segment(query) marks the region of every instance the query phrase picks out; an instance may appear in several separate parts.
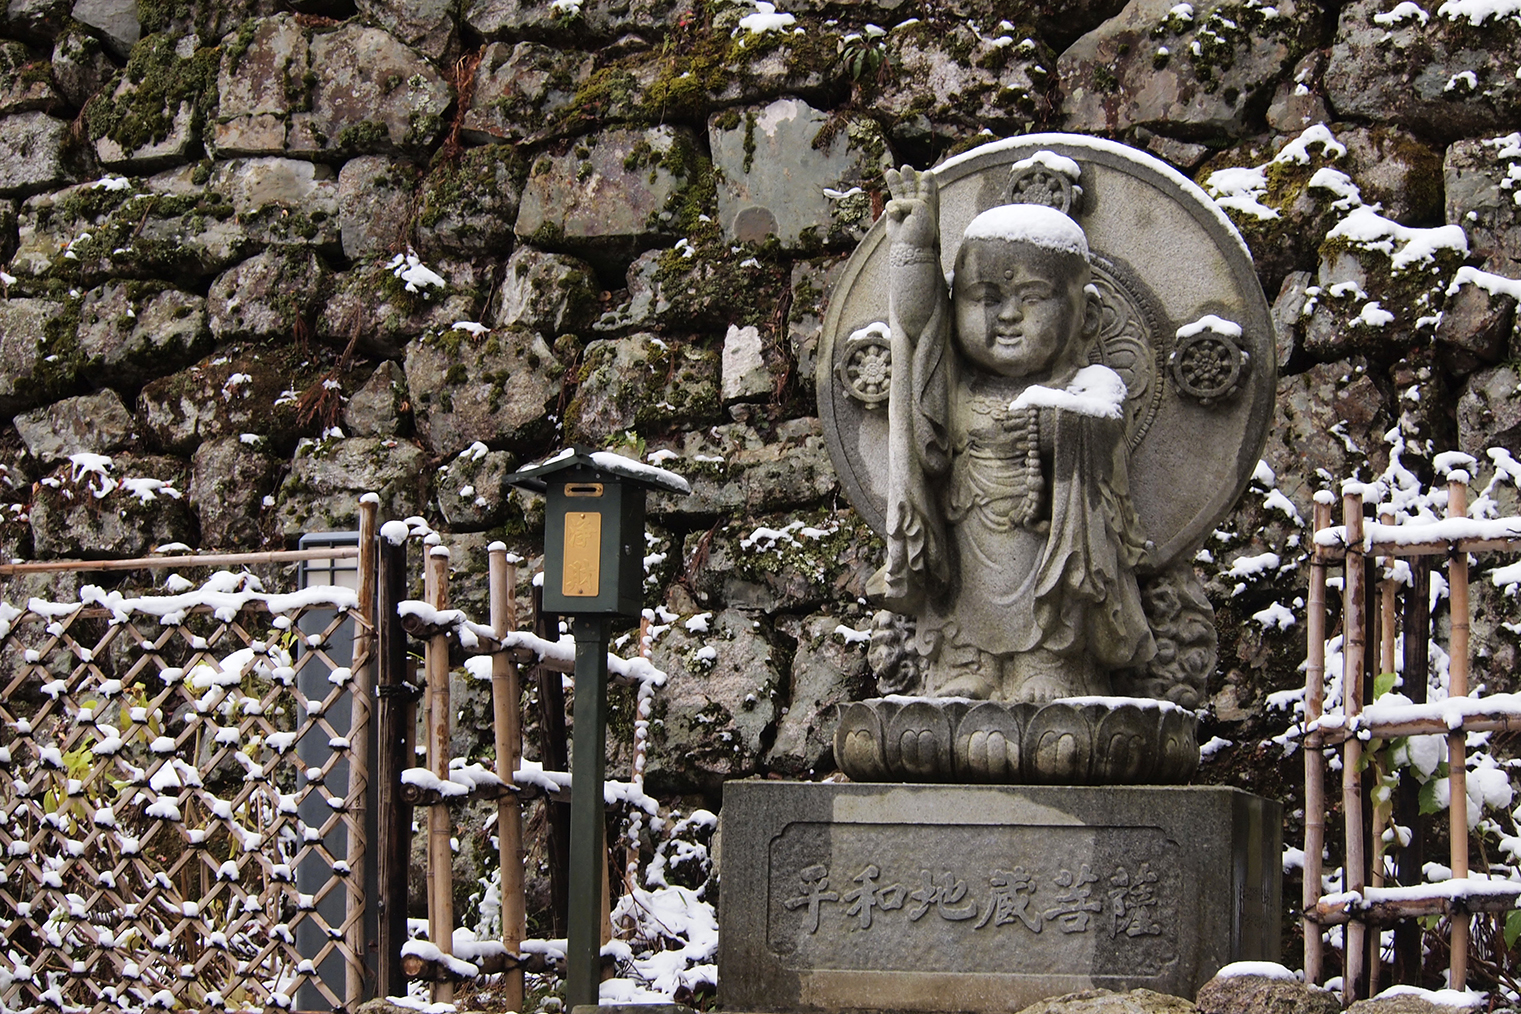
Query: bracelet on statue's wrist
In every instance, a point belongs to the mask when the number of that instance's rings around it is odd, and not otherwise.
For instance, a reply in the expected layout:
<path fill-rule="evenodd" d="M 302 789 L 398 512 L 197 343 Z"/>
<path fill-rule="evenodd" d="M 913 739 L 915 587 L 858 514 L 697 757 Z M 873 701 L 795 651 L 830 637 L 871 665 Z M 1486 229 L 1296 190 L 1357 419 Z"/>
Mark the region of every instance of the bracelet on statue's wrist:
<path fill-rule="evenodd" d="M 921 263 L 938 262 L 938 254 L 934 249 L 917 246 L 894 244 L 890 251 L 890 262 L 892 266 L 902 266 Z"/>

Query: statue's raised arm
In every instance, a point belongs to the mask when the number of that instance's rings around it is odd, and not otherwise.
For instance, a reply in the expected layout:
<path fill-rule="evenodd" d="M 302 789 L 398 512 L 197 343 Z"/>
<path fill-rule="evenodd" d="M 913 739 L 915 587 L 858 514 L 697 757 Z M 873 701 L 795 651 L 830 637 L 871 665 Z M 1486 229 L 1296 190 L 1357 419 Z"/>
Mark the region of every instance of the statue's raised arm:
<path fill-rule="evenodd" d="M 944 476 L 950 465 L 948 417 L 950 376 L 947 352 L 950 325 L 949 296 L 941 265 L 938 186 L 933 174 L 908 167 L 886 173 L 891 198 L 884 212 L 890 247 L 889 325 L 893 368 L 888 408 L 889 422 L 888 461 L 890 476 L 886 524 L 887 562 L 871 585 L 879 604 L 899 612 L 914 613 L 926 597 L 941 593 L 950 580 L 942 512 L 931 491 L 930 480 Z"/>

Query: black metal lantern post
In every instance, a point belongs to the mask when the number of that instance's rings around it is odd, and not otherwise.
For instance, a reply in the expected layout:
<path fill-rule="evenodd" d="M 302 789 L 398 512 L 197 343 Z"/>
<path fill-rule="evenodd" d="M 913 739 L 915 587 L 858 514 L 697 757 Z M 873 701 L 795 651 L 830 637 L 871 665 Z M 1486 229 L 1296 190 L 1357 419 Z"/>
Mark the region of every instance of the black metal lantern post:
<path fill-rule="evenodd" d="M 604 798 L 607 660 L 610 621 L 639 616 L 642 607 L 646 493 L 650 490 L 687 494 L 691 489 L 682 477 L 609 453 L 575 448 L 507 477 L 507 483 L 546 495 L 543 610 L 568 618 L 576 642 L 567 957 L 567 1009 L 598 1004 L 601 975 L 601 924 L 606 901 L 602 896 L 603 868 L 606 862 Z"/>

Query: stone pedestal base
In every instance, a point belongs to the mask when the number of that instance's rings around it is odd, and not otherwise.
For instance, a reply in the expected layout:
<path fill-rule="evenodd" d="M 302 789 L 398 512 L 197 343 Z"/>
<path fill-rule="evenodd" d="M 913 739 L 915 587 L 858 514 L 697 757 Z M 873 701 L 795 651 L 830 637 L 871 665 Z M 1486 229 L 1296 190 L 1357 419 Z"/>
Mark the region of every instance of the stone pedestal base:
<path fill-rule="evenodd" d="M 1189 997 L 1229 961 L 1280 957 L 1281 806 L 1235 789 L 1212 787 L 1040 787 L 732 782 L 724 786 L 719 996 L 727 1009 L 766 1011 L 855 1010 L 1008 1012 L 1049 997 L 1088 988 L 1147 989 Z"/>

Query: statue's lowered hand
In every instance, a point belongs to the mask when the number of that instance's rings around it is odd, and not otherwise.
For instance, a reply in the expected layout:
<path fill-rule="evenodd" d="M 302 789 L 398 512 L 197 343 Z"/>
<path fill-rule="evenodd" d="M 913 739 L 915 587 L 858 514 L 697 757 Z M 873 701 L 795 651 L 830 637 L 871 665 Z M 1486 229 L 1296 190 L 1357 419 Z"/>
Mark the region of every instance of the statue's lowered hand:
<path fill-rule="evenodd" d="M 892 244 L 928 249 L 936 246 L 939 238 L 938 208 L 938 182 L 933 173 L 916 171 L 912 166 L 904 165 L 901 170 L 888 169 L 885 175 L 891 199 L 885 208 L 886 224 L 889 239 Z"/>

